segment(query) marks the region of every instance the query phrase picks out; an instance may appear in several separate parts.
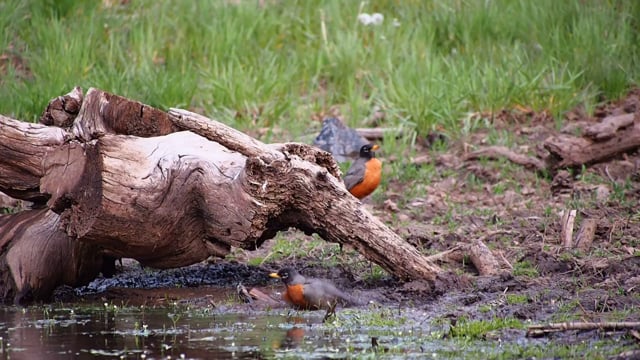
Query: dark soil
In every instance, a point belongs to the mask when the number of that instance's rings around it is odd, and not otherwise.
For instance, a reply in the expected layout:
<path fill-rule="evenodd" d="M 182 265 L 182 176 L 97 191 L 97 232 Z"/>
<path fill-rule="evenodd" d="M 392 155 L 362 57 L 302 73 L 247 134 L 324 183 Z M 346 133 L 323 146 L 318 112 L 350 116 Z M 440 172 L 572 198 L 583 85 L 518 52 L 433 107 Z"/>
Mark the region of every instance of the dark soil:
<path fill-rule="evenodd" d="M 248 288 L 256 287 L 278 299 L 281 284 L 266 275 L 281 266 L 295 266 L 305 275 L 330 279 L 348 292 L 391 306 L 417 307 L 429 312 L 437 319 L 514 317 L 535 322 L 577 320 L 640 321 L 640 197 L 640 155 L 637 151 L 585 168 L 550 174 L 541 174 L 505 161 L 464 161 L 467 151 L 483 147 L 489 137 L 505 132 L 517 135 L 517 153 L 537 154 L 545 137 L 558 132 L 552 115 L 521 109 L 476 115 L 490 119 L 492 131 L 477 132 L 457 143 L 448 143 L 446 152 L 432 152 L 428 139 L 418 142 L 415 154 L 408 154 L 402 166 L 421 168 L 435 164 L 431 180 L 421 183 L 394 178 L 390 171 L 394 160 L 381 156 L 389 173 L 386 191 L 365 202 L 369 210 L 389 224 L 410 243 L 430 254 L 434 254 L 481 237 L 501 263 L 501 274 L 482 278 L 464 256 L 458 261 L 449 259 L 439 264 L 447 270 L 434 285 L 418 281 L 400 283 L 390 276 L 373 278 L 360 267 L 349 264 L 329 267 L 312 257 L 278 260 L 260 268 L 222 260 L 173 270 L 154 271 L 126 261 L 112 279 L 99 278 L 88 286 L 77 289 L 58 289 L 57 300 L 122 302 L 130 304 L 161 304 L 178 301 L 208 306 L 228 306 L 236 296 L 236 284 L 241 283 Z M 559 241 L 561 229 L 560 212 L 577 209 L 575 233 L 584 219 L 597 218 L 597 230 L 591 246 L 586 249 L 564 249 Z M 586 116 L 580 108 L 565 114 L 564 129 L 575 134 L 576 129 L 600 120 L 608 114 L 640 111 L 640 90 L 634 90 L 625 99 L 605 104 L 596 110 L 594 118 Z M 407 193 L 418 194 L 407 198 Z"/>

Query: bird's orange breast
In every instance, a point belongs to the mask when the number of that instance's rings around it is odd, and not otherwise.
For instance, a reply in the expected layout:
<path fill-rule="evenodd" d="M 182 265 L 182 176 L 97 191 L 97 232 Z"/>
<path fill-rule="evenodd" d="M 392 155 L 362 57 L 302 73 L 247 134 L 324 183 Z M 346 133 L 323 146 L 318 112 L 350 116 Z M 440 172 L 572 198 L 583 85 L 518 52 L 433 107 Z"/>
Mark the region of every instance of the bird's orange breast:
<path fill-rule="evenodd" d="M 372 158 L 366 162 L 365 173 L 361 182 L 357 184 L 349 190 L 355 197 L 361 199 L 367 196 L 373 192 L 379 185 L 381 181 L 381 170 L 382 166 L 381 161 L 376 158 Z"/>
<path fill-rule="evenodd" d="M 303 284 L 296 284 L 292 285 L 288 285 L 286 291 L 283 296 L 284 300 L 289 303 L 298 307 L 303 308 L 307 308 L 308 306 L 307 302 L 304 296 L 304 288 Z"/>

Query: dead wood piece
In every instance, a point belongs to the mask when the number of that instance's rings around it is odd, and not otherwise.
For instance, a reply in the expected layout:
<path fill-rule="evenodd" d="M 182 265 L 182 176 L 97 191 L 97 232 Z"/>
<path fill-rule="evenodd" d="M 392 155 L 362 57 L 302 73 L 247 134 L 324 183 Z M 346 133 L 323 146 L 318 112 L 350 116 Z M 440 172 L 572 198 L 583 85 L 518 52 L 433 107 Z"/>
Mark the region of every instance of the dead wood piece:
<path fill-rule="evenodd" d="M 583 165 L 588 165 L 606 160 L 619 154 L 637 149 L 640 145 L 640 120 L 635 120 L 633 125 L 617 131 L 614 136 L 608 139 L 596 142 L 586 138 L 581 138 L 565 135 L 554 136 L 547 138 L 544 142 L 544 147 L 550 153 L 549 162 L 551 169 L 558 169 L 568 167 L 579 167 Z"/>
<path fill-rule="evenodd" d="M 52 125 L 65 128 L 70 127 L 78 114 L 83 100 L 83 93 L 81 87 L 75 87 L 72 91 L 65 95 L 57 97 L 51 100 L 39 121 L 41 124 L 50 126 Z"/>
<path fill-rule="evenodd" d="M 562 323 L 553 323 L 542 325 L 532 325 L 528 327 L 527 334 L 528 337 L 539 337 L 555 332 L 577 330 L 582 331 L 601 330 L 616 331 L 636 329 L 640 329 L 640 322 L 566 322 Z"/>
<path fill-rule="evenodd" d="M 499 263 L 491 251 L 481 239 L 477 239 L 466 246 L 471 261 L 481 276 L 492 275 L 497 274 L 500 268 Z"/>
<path fill-rule="evenodd" d="M 324 167 L 334 176 L 339 178 L 341 174 L 340 168 L 335 162 L 330 153 L 308 145 L 296 143 L 276 144 L 266 144 L 237 130 L 217 121 L 205 117 L 196 113 L 181 109 L 171 108 L 168 113 L 171 119 L 179 128 L 193 132 L 205 138 L 218 143 L 232 151 L 235 151 L 247 157 L 259 157 L 267 163 L 275 160 L 294 155 L 308 161 Z"/>
<path fill-rule="evenodd" d="M 75 287 L 86 284 L 95 278 L 101 270 L 103 260 L 103 256 L 99 247 L 81 242 L 67 236 L 60 226 L 60 219 L 58 215 L 46 209 L 24 211 L 16 214 L 0 217 L 0 247 L 4 250 L 0 260 L 0 300 L 5 302 L 12 301 L 17 304 L 23 304 L 32 300 L 47 300 L 57 286 L 64 284 Z"/>
<path fill-rule="evenodd" d="M 268 295 L 256 288 L 252 288 L 249 292 L 249 295 L 254 299 L 271 305 L 275 305 L 279 303 L 278 302 L 270 296 Z"/>
<path fill-rule="evenodd" d="M 546 165 L 542 160 L 517 153 L 503 146 L 489 146 L 468 154 L 465 158 L 465 161 L 474 160 L 484 157 L 494 159 L 506 158 L 511 161 L 517 164 L 522 165 L 529 169 L 540 171 L 545 169 Z"/>
<path fill-rule="evenodd" d="M 43 175 L 42 160 L 48 152 L 52 151 L 62 144 L 69 138 L 69 134 L 62 129 L 43 125 L 23 122 L 0 115 L 0 191 L 14 198 L 43 204 L 49 196 L 40 191 L 40 179 Z"/>
<path fill-rule="evenodd" d="M 72 132 L 77 139 L 87 142 L 107 134 L 114 134 L 131 135 L 143 137 L 161 136 L 175 132 L 180 130 L 169 120 L 167 113 L 136 101 L 131 100 L 98 89 L 90 88 L 87 93 L 77 116 L 73 123 Z"/>
<path fill-rule="evenodd" d="M 396 128 L 355 128 L 356 132 L 361 136 L 365 138 L 370 141 L 378 141 L 383 140 L 385 135 L 389 134 L 397 138 L 402 137 L 404 133 L 402 129 Z"/>
<path fill-rule="evenodd" d="M 458 261 L 458 256 L 453 256 L 454 253 L 459 252 L 461 253 L 461 251 L 463 247 L 461 245 L 457 245 L 453 247 L 444 251 L 431 255 L 427 257 L 428 261 L 432 262 L 445 261 L 451 261 L 452 259 L 456 259 L 453 261 Z"/>
<path fill-rule="evenodd" d="M 605 117 L 601 122 L 587 127 L 584 132 L 585 136 L 597 141 L 600 141 L 612 138 L 618 130 L 633 124 L 636 115 L 632 113 L 622 115 L 610 116 Z"/>
<path fill-rule="evenodd" d="M 263 157 L 266 161 L 270 161 L 284 157 L 274 149 L 270 149 L 262 142 L 233 128 L 219 122 L 215 121 L 196 113 L 181 109 L 171 108 L 168 112 L 171 121 L 180 128 L 184 130 L 188 130 L 199 135 L 216 142 L 230 150 L 238 152 L 247 157 Z"/>
<path fill-rule="evenodd" d="M 575 219 L 577 212 L 576 210 L 565 210 L 565 211 L 562 217 L 561 224 L 561 232 L 560 239 L 562 244 L 565 249 L 571 249 L 573 246 L 573 232 Z"/>
<path fill-rule="evenodd" d="M 593 218 L 584 219 L 577 234 L 576 239 L 576 248 L 577 248 L 583 251 L 588 251 L 592 245 L 597 227 L 598 220 Z"/>
<path fill-rule="evenodd" d="M 488 233 L 476 239 L 470 243 L 459 244 L 449 249 L 427 257 L 430 262 L 444 261 L 457 262 L 462 262 L 467 254 L 480 275 L 494 275 L 500 272 L 501 266 L 491 250 L 486 246 L 485 242 L 492 237 L 501 234 L 512 234 L 515 232 L 508 230 L 496 230 Z M 503 257 L 506 266 L 512 268 L 511 264 Z"/>

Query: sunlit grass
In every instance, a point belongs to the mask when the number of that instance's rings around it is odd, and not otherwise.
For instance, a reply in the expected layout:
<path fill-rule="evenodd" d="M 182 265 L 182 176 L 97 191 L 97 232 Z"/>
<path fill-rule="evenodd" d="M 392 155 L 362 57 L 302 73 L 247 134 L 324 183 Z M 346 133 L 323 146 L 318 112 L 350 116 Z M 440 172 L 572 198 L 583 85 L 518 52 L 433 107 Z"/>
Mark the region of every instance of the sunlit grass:
<path fill-rule="evenodd" d="M 254 1 L 174 2 L 144 0 L 106 7 L 105 2 L 26 2 L 10 0 L 0 4 L 0 52 L 15 59 L 2 64 L 0 113 L 30 121 L 36 119 L 51 98 L 68 91 L 74 86 L 97 87 L 162 108 L 185 107 L 217 117 L 242 129 L 278 126 L 287 129 L 292 137 L 309 130 L 311 116 L 336 106 L 353 126 L 367 125 L 365 119 L 375 105 L 386 110 L 383 126 L 415 127 L 421 134 L 437 127 L 455 135 L 472 125 L 461 121 L 468 112 L 494 110 L 521 104 L 559 114 L 582 102 L 590 110 L 602 95 L 616 97 L 638 80 L 638 18 L 640 3 L 600 1 L 421 1 L 379 1 L 373 2 L 309 1 L 267 2 L 261 7 Z M 386 18 L 380 26 L 364 26 L 356 21 L 359 12 L 381 12 Z"/>

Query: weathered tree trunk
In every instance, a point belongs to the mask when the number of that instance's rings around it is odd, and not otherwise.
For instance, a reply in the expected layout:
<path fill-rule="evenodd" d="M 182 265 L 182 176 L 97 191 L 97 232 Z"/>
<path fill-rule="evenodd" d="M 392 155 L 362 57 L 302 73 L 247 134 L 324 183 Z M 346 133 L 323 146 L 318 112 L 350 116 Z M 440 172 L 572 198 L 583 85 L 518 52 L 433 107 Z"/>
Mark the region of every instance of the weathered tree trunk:
<path fill-rule="evenodd" d="M 253 250 L 285 228 L 294 227 L 309 233 L 317 233 L 327 240 L 351 245 L 368 258 L 399 277 L 434 280 L 440 270 L 365 210 L 361 203 L 347 192 L 339 178 L 339 169 L 330 154 L 304 144 L 265 144 L 223 124 L 183 110 L 174 109 L 168 113 L 91 88 L 85 97 L 76 89 L 69 94 L 52 100 L 41 122 L 65 127 L 48 127 L 0 117 L 0 171 L 0 183 L 0 190 L 17 198 L 37 201 L 48 208 L 29 215 L 29 231 L 45 236 L 20 235 L 8 230 L 27 215 L 22 213 L 5 217 L 0 228 L 3 244 L 0 260 L 4 298 L 15 295 L 18 300 L 30 295 L 36 299 L 45 299 L 58 284 L 77 284 L 88 281 L 97 275 L 104 256 L 132 257 L 146 265 L 161 268 L 184 266 L 215 256 L 225 256 L 232 246 Z M 56 254 L 30 262 L 34 253 Z"/>

